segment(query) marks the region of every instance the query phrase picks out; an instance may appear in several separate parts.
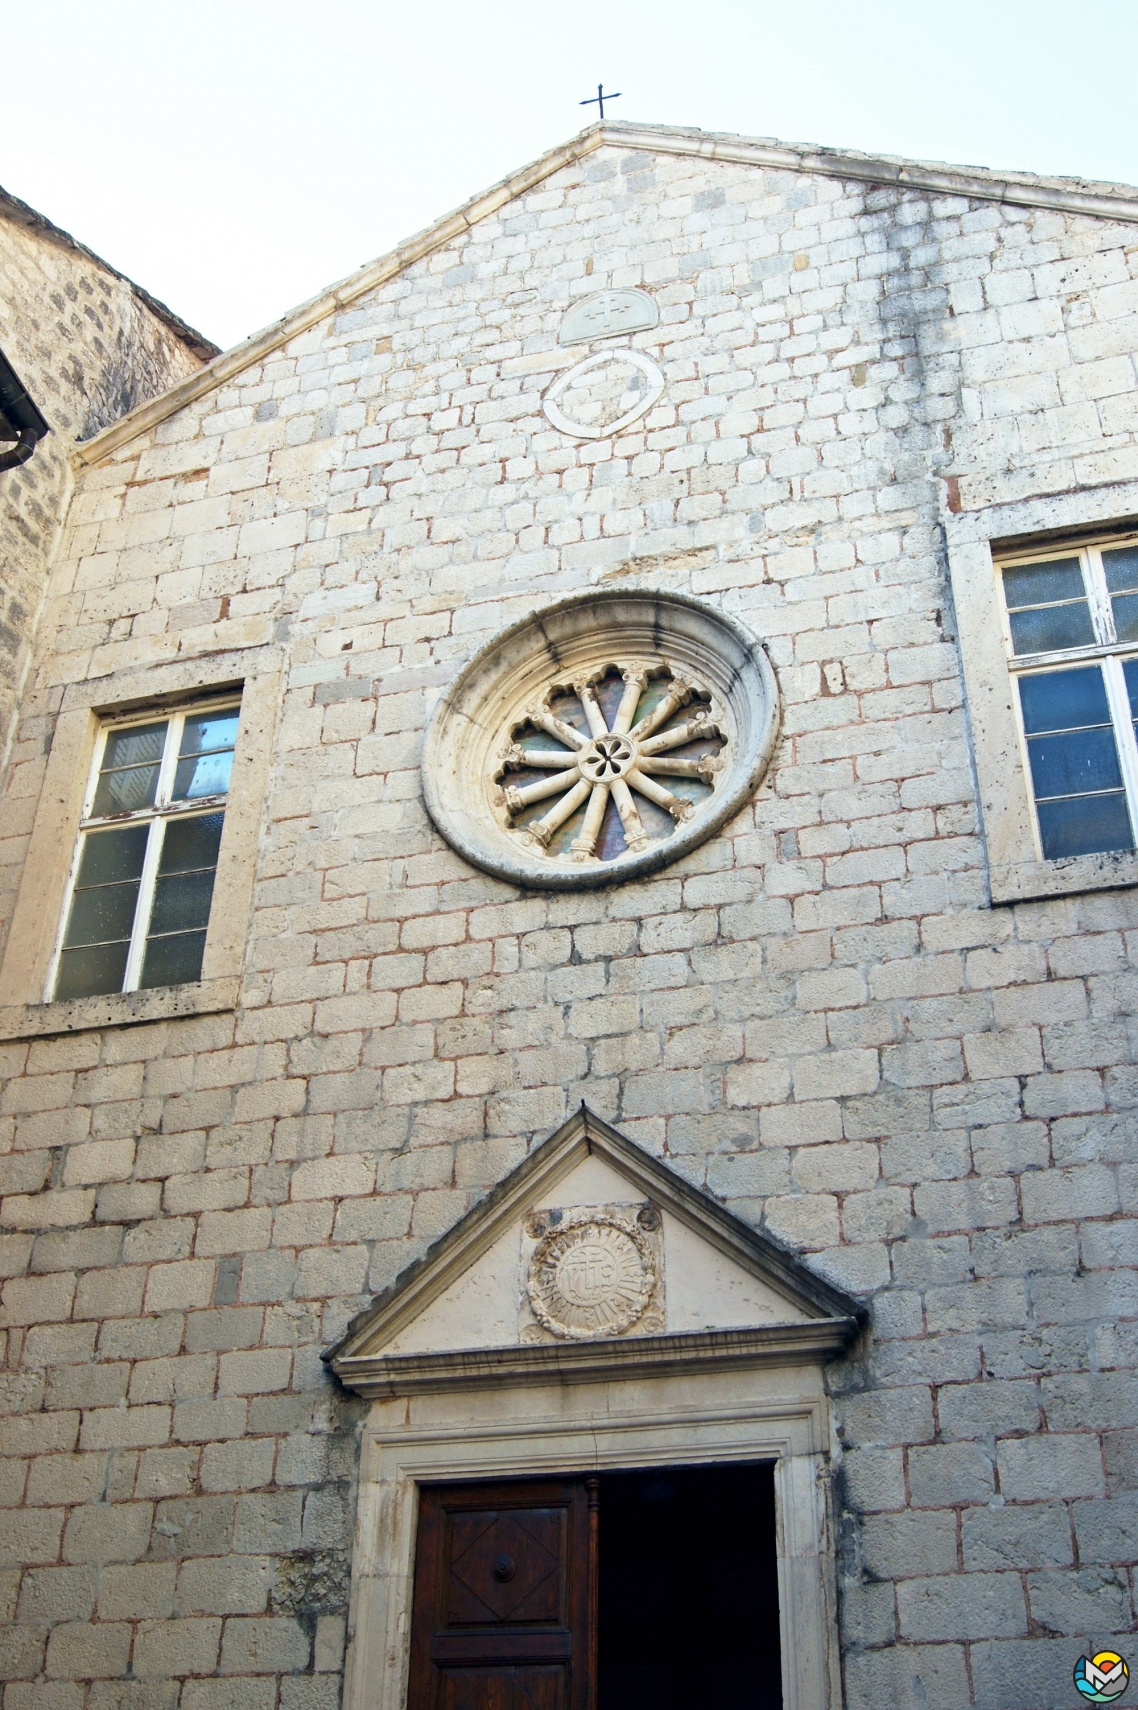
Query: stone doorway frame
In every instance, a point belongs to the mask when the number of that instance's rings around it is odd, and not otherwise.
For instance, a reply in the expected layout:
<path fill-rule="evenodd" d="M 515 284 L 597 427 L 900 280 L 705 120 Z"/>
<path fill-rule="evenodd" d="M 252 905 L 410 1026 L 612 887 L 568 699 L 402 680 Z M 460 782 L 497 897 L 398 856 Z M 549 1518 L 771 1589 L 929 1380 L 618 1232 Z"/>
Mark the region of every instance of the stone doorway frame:
<path fill-rule="evenodd" d="M 820 1362 L 797 1365 L 743 1362 L 728 1369 L 710 1370 L 697 1358 L 689 1375 L 676 1367 L 658 1378 L 608 1371 L 599 1383 L 462 1389 L 374 1402 L 363 1432 L 343 1710 L 406 1710 L 410 1621 L 420 1484 L 733 1461 L 774 1460 L 783 1702 L 784 1710 L 838 1710 L 842 1702 L 836 1612 L 834 1544 L 829 1487 L 829 1418 Z"/>

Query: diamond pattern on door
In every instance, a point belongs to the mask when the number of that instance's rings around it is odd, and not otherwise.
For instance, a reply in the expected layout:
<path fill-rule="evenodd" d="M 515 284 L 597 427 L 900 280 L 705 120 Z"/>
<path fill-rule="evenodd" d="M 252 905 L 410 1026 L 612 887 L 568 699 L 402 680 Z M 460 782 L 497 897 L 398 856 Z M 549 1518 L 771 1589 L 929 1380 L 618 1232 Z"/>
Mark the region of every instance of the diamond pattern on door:
<path fill-rule="evenodd" d="M 560 1615 L 561 1589 L 560 1565 L 564 1509 L 526 1509 L 523 1515 L 515 1512 L 459 1514 L 452 1517 L 451 1556 L 447 1618 L 447 1626 L 494 1622 L 555 1622 Z"/>

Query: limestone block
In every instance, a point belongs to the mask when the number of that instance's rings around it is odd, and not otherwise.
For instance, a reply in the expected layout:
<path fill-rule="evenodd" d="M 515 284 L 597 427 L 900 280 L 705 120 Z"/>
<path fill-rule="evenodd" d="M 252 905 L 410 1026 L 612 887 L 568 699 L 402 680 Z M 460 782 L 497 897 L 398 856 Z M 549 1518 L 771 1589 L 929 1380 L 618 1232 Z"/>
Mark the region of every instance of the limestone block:
<path fill-rule="evenodd" d="M 52 1630 L 48 1643 L 45 1671 L 50 1677 L 69 1679 L 92 1679 L 116 1677 L 124 1673 L 130 1656 L 132 1629 L 129 1624 L 102 1622 L 95 1623 L 70 1622 L 59 1625 Z"/>
<path fill-rule="evenodd" d="M 903 1513 L 877 1516 L 865 1522 L 862 1529 L 861 1547 L 863 1565 L 870 1574 L 880 1578 L 918 1578 L 929 1575 L 952 1573 L 956 1566 L 956 1525 L 950 1513 L 930 1514 Z"/>
<path fill-rule="evenodd" d="M 232 1542 L 235 1504 L 232 1496 L 203 1496 L 157 1502 L 149 1554 L 155 1558 L 221 1556 L 228 1554 Z"/>
<path fill-rule="evenodd" d="M 202 1615 L 258 1615 L 266 1608 L 271 1584 L 271 1565 L 267 1558 L 244 1555 L 236 1555 L 220 1563 L 215 1557 L 185 1562 L 179 1570 L 175 1613 L 181 1618 Z"/>
<path fill-rule="evenodd" d="M 897 1705 L 899 1710 L 954 1710 L 967 1700 L 968 1680 L 964 1649 L 960 1644 L 905 1645 L 867 1651 L 850 1659 L 848 1679 L 851 1703 L 862 1710 L 883 1701 Z"/>
<path fill-rule="evenodd" d="M 253 1673 L 299 1672 L 309 1665 L 311 1647 L 309 1638 L 298 1622 L 279 1617 L 264 1619 L 234 1619 L 226 1623 L 221 1667 L 224 1674 Z"/>
<path fill-rule="evenodd" d="M 970 1638 L 1015 1637 L 1026 1632 L 1027 1615 L 1020 1578 L 1016 1574 L 970 1573 L 904 1581 L 898 1588 L 898 1613 L 901 1632 L 907 1638 L 929 1640 L 966 1635 Z"/>
<path fill-rule="evenodd" d="M 174 1671 L 180 1674 L 208 1674 L 216 1668 L 222 1624 L 218 1619 L 181 1619 L 169 1621 L 144 1621 L 139 1627 L 133 1655 L 133 1671 L 141 1678 L 164 1678 Z"/>
<path fill-rule="evenodd" d="M 92 1569 L 85 1567 L 51 1567 L 31 1570 L 25 1574 L 21 1585 L 18 1618 L 35 1625 L 54 1626 L 70 1619 L 89 1621 L 93 1614 L 96 1592 L 96 1575 Z"/>
<path fill-rule="evenodd" d="M 116 1620 L 168 1618 L 173 1612 L 176 1565 L 172 1563 L 148 1563 L 131 1566 L 107 1567 L 101 1573 L 99 1583 L 99 1614 L 101 1620 Z"/>
<path fill-rule="evenodd" d="M 1009 1499 L 1046 1495 L 1068 1498 L 1079 1496 L 1099 1496 L 1104 1492 L 1101 1456 L 1097 1439 L 1087 1434 L 1074 1433 L 1037 1436 L 1006 1440 L 999 1444 L 997 1457 L 1002 1491 Z"/>

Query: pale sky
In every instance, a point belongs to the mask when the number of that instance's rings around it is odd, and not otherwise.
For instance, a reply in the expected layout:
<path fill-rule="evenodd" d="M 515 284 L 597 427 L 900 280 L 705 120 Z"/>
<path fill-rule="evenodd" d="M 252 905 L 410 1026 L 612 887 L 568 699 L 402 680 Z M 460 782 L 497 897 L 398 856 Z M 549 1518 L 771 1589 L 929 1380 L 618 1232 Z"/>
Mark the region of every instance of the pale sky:
<path fill-rule="evenodd" d="M 6 6 L 1 30 L 6 83 L 0 135 L 0 184 L 72 233 L 220 344 L 231 345 L 582 128 L 596 112 L 577 105 L 599 82 L 622 93 L 610 116 L 992 167 L 1138 183 L 1133 84 L 1138 56 L 1138 0 L 695 0 L 480 0 L 420 0 L 416 6 L 385 0 L 58 0 L 53 6 Z"/>

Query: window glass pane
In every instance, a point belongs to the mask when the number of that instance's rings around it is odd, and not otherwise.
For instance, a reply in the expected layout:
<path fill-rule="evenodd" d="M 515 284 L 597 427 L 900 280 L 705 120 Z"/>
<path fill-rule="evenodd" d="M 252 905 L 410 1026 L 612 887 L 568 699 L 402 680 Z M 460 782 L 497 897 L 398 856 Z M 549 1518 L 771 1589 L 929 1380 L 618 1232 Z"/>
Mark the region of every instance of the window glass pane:
<path fill-rule="evenodd" d="M 160 766 L 168 726 L 165 722 L 113 731 L 109 734 L 91 812 L 96 816 L 135 811 L 154 804 Z"/>
<path fill-rule="evenodd" d="M 121 991 L 129 948 L 128 942 L 90 947 L 65 949 L 62 953 L 53 997 L 58 1001 L 85 996 L 100 995 Z"/>
<path fill-rule="evenodd" d="M 140 983 L 142 989 L 197 981 L 200 977 L 206 933 L 202 931 L 159 937 L 148 941 Z"/>
<path fill-rule="evenodd" d="M 167 824 L 158 870 L 160 875 L 216 866 L 224 817 L 222 813 L 195 815 L 191 818 L 170 820 Z"/>
<path fill-rule="evenodd" d="M 145 988 L 199 980 L 224 815 L 217 813 L 172 820 L 166 824 L 140 984 Z"/>
<path fill-rule="evenodd" d="M 1113 729 L 1109 726 L 1029 738 L 1028 749 L 1033 783 L 1037 800 L 1050 797 L 1069 796 L 1122 787 Z"/>
<path fill-rule="evenodd" d="M 182 800 L 226 793 L 229 786 L 239 711 L 235 708 L 186 720 L 173 791 L 173 799 Z"/>
<path fill-rule="evenodd" d="M 1083 854 L 1133 848 L 1133 837 L 1101 667 L 1093 665 L 1019 678 L 1019 690 L 1044 858 L 1052 860 Z"/>
<path fill-rule="evenodd" d="M 185 800 L 224 794 L 228 791 L 234 754 L 230 750 L 209 755 L 180 759 L 176 768 L 172 800 Z"/>
<path fill-rule="evenodd" d="M 1002 573 L 1014 653 L 1023 654 L 1092 645 L 1096 639 L 1086 597 L 1081 564 L 1079 558 L 1065 558 L 1042 564 L 1007 569 Z"/>
<path fill-rule="evenodd" d="M 1112 593 L 1124 591 L 1138 591 L 1138 545 L 1132 545 L 1127 547 L 1103 552 L 1102 556 L 1107 588 Z"/>
<path fill-rule="evenodd" d="M 68 946 L 93 944 L 119 940 L 129 940 L 133 925 L 139 886 L 137 881 L 129 884 L 102 886 L 75 892 L 64 942 Z"/>
<path fill-rule="evenodd" d="M 1014 653 L 1020 655 L 1093 645 L 1096 639 L 1086 601 L 1075 604 L 1010 613 L 1009 620 Z"/>
<path fill-rule="evenodd" d="M 1086 598 L 1080 559 L 1076 557 L 1057 560 L 1046 563 L 1005 569 L 1003 573 L 1005 596 L 1009 610 Z"/>
<path fill-rule="evenodd" d="M 203 928 L 207 925 L 215 874 L 213 868 L 200 872 L 158 877 L 150 923 L 150 936 L 193 928 Z"/>
<path fill-rule="evenodd" d="M 1133 838 L 1124 794 L 1115 794 L 1074 798 L 1038 805 L 1038 812 L 1044 859 L 1053 860 L 1084 854 L 1133 849 Z"/>
<path fill-rule="evenodd" d="M 56 1000 L 121 991 L 137 903 L 139 884 L 149 833 L 148 823 L 86 833 L 53 995 Z"/>
<path fill-rule="evenodd" d="M 86 835 L 64 942 L 67 947 L 130 939 L 148 833 L 145 823 Z"/>
<path fill-rule="evenodd" d="M 1110 714 L 1101 671 L 1096 664 L 1023 677 L 1018 680 L 1025 731 L 1029 734 L 1110 723 Z"/>
<path fill-rule="evenodd" d="M 236 707 L 186 718 L 179 755 L 184 756 L 233 747 L 235 743 L 240 709 Z"/>
<path fill-rule="evenodd" d="M 77 889 L 138 879 L 141 875 L 149 833 L 148 822 L 86 833 L 77 880 Z"/>

